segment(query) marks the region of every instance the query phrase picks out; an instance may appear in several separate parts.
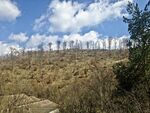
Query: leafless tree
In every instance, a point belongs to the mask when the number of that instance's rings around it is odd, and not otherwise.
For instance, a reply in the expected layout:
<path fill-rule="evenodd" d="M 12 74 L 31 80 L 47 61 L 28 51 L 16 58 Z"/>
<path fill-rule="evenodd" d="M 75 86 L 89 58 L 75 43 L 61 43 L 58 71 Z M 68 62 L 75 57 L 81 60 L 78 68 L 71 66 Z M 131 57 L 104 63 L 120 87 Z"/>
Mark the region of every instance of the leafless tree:
<path fill-rule="evenodd" d="M 10 47 L 10 53 L 11 65 L 12 72 L 13 72 L 14 66 L 14 58 L 21 53 L 18 52 L 20 51 L 16 51 L 18 50 L 13 47 Z"/>
<path fill-rule="evenodd" d="M 25 54 L 25 47 L 23 47 L 22 52 L 22 56 L 26 55 Z"/>
<path fill-rule="evenodd" d="M 120 38 L 119 43 L 119 48 L 121 51 L 122 47 L 122 40 Z"/>
<path fill-rule="evenodd" d="M 117 47 L 117 41 L 118 40 L 114 39 L 114 48 L 116 51 Z"/>
<path fill-rule="evenodd" d="M 79 49 L 81 49 L 82 51 L 83 47 L 81 39 L 79 42 Z"/>
<path fill-rule="evenodd" d="M 63 50 L 66 50 L 67 44 L 67 42 L 65 40 L 63 43 Z"/>
<path fill-rule="evenodd" d="M 69 42 L 70 49 L 73 49 L 74 43 L 73 39 L 72 41 Z"/>
<path fill-rule="evenodd" d="M 50 57 L 50 53 L 52 50 L 52 42 L 50 42 L 48 43 L 49 51 L 49 60 L 51 63 Z"/>
<path fill-rule="evenodd" d="M 105 51 L 106 47 L 106 42 L 103 38 L 103 43 L 102 41 L 103 45 L 103 48 Z"/>
<path fill-rule="evenodd" d="M 109 37 L 108 40 L 108 50 L 111 50 L 112 42 L 112 37 Z"/>
<path fill-rule="evenodd" d="M 75 48 L 78 49 L 80 48 L 79 40 L 76 40 L 75 44 Z"/>
<path fill-rule="evenodd" d="M 52 42 L 50 42 L 48 43 L 49 49 L 49 51 L 52 51 Z"/>
<path fill-rule="evenodd" d="M 100 43 L 98 39 L 95 43 L 95 49 L 100 49 Z"/>
<path fill-rule="evenodd" d="M 88 40 L 86 43 L 86 47 L 89 51 L 90 47 L 90 42 Z"/>
<path fill-rule="evenodd" d="M 58 53 L 60 49 L 61 42 L 62 41 L 58 40 L 56 41 L 57 49 Z"/>
<path fill-rule="evenodd" d="M 43 45 L 43 44 L 42 42 L 39 46 L 38 44 L 38 49 L 40 53 L 40 55 L 43 55 L 44 50 Z"/>
<path fill-rule="evenodd" d="M 79 41 L 77 39 L 75 42 L 75 58 L 77 64 L 78 55 L 79 45 Z"/>
<path fill-rule="evenodd" d="M 127 49 L 127 46 L 128 40 L 129 39 L 126 38 L 122 39 L 122 43 L 123 49 Z"/>
<path fill-rule="evenodd" d="M 90 49 L 94 50 L 94 41 L 90 41 Z"/>

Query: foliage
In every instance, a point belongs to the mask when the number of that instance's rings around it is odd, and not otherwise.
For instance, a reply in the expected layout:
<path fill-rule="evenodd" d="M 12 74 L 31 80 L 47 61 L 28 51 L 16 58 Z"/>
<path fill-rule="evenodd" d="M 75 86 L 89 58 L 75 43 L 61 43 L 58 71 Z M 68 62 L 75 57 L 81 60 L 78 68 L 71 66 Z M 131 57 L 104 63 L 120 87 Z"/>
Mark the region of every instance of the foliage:
<path fill-rule="evenodd" d="M 122 111 L 128 113 L 146 113 L 150 112 L 150 12 L 149 10 L 150 0 L 145 7 L 144 10 L 140 10 L 138 6 L 138 4 L 130 3 L 128 5 L 127 10 L 130 16 L 129 17 L 131 18 L 125 18 L 124 16 L 124 22 L 129 24 L 128 25 L 128 30 L 130 34 L 130 39 L 128 44 L 129 48 L 129 61 L 126 63 L 119 63 L 115 65 L 114 66 L 114 73 L 116 74 L 116 78 L 118 82 L 117 89 L 117 90 L 114 94 L 116 95 L 113 97 L 117 107 L 121 107 Z"/>
<path fill-rule="evenodd" d="M 124 22 L 127 23 L 128 23 L 128 30 L 131 36 L 129 42 L 129 60 L 128 64 L 117 64 L 115 67 L 114 65 L 116 77 L 119 83 L 119 88 L 121 88 L 123 90 L 130 91 L 139 84 L 144 82 L 150 79 L 150 72 L 149 74 L 150 66 L 150 25 L 150 12 L 148 8 L 149 8 L 150 2 L 145 6 L 144 10 L 140 10 L 138 6 L 138 4 L 130 3 L 128 5 L 127 10 L 130 15 L 130 18 L 125 18 L 124 16 Z"/>

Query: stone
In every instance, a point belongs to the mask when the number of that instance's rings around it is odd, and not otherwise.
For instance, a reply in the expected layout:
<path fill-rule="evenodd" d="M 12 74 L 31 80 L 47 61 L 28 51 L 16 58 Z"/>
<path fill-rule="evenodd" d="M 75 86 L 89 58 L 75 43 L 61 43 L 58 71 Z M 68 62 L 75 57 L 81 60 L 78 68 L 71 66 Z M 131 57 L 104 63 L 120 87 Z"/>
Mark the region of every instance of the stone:
<path fill-rule="evenodd" d="M 55 103 L 49 100 L 42 100 L 33 96 L 28 96 L 24 94 L 19 94 L 15 95 L 10 95 L 1 97 L 1 101 L 3 104 L 2 108 L 1 112 L 3 113 L 2 111 L 5 111 L 5 109 L 10 109 L 10 111 L 12 111 L 16 113 L 21 113 L 19 112 L 24 113 L 28 112 L 31 113 L 59 113 L 58 105 Z M 8 107 L 9 105 L 10 107 L 10 108 Z"/>

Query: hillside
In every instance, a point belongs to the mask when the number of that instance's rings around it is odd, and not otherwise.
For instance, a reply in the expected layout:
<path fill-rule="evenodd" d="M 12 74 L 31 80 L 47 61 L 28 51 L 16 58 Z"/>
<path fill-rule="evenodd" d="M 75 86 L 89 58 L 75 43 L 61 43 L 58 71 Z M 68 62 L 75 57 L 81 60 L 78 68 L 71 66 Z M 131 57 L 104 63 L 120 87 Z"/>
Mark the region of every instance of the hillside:
<path fill-rule="evenodd" d="M 0 92 L 2 96 L 4 95 L 25 94 L 29 96 L 34 96 L 41 99 L 48 99 L 60 105 L 60 109 L 63 110 L 67 110 L 68 102 L 75 105 L 74 98 L 76 102 L 80 96 L 81 97 L 88 92 L 90 87 L 96 88 L 100 84 L 103 82 L 105 85 L 101 87 L 109 87 L 106 85 L 111 85 L 109 90 L 112 91 L 116 83 L 115 81 L 115 77 L 112 70 L 112 66 L 116 63 L 121 62 L 126 62 L 128 55 L 126 51 L 122 50 L 116 50 L 108 51 L 96 50 L 92 51 L 88 50 L 67 50 L 63 51 L 39 52 L 35 52 L 25 53 L 24 55 L 20 55 L 1 59 L 0 62 L 0 83 L 1 85 Z M 100 78 L 98 82 L 96 76 L 97 77 Z M 92 88 L 90 91 L 94 91 Z M 107 90 L 106 93 L 110 93 Z M 64 109 L 64 105 L 66 108 Z"/>

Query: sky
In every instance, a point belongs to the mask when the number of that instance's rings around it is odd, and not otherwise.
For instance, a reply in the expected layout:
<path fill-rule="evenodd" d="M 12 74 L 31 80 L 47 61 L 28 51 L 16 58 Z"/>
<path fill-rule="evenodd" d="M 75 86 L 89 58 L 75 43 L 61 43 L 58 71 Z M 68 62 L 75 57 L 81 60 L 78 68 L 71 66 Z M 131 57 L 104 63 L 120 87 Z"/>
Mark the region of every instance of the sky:
<path fill-rule="evenodd" d="M 66 41 L 73 40 L 82 40 L 80 41 L 96 40 L 109 37 L 121 38 L 124 37 L 129 37 L 127 24 L 124 23 L 122 17 L 128 15 L 126 11 L 126 7 L 128 3 L 128 1 L 133 2 L 137 2 L 142 9 L 149 0 L 0 0 L 0 55 L 6 54 L 9 51 L 9 47 L 12 46 L 19 48 L 25 47 L 29 49 L 37 48 L 38 44 L 44 43 L 45 45 L 49 42 L 55 42 L 58 40 Z M 53 45 L 55 49 L 56 45 Z"/>

